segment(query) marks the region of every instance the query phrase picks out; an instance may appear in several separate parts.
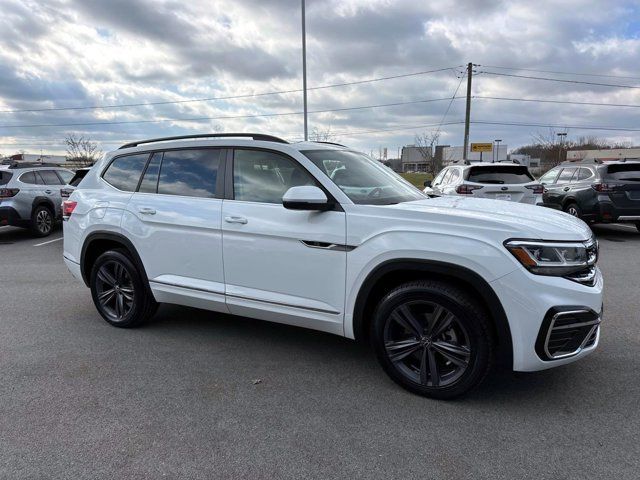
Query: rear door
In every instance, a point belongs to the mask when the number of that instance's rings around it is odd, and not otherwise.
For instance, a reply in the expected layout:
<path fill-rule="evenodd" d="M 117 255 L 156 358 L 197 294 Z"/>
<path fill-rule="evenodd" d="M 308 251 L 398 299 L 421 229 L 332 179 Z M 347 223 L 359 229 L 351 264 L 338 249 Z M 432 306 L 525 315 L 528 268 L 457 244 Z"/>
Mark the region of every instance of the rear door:
<path fill-rule="evenodd" d="M 173 302 L 225 312 L 222 251 L 221 214 L 224 176 L 221 169 L 224 150 L 219 148 L 190 148 L 154 152 L 149 160 L 136 192 L 130 197 L 122 222 L 122 228 L 137 250 L 143 262 L 152 290 L 158 301 Z"/>
<path fill-rule="evenodd" d="M 603 180 L 603 182 L 612 187 L 612 191 L 608 194 L 616 209 L 620 209 L 619 215 L 637 216 L 640 215 L 640 163 L 634 162 L 632 163 L 620 163 L 608 165 Z"/>
<path fill-rule="evenodd" d="M 56 216 L 61 216 L 61 203 L 62 201 L 60 193 L 60 189 L 63 184 L 63 182 L 57 174 L 55 170 L 39 170 L 38 172 L 44 181 L 45 185 L 44 192 L 47 197 L 54 204 L 56 211 Z"/>
<path fill-rule="evenodd" d="M 517 165 L 505 165 L 498 164 L 489 166 L 473 166 L 469 168 L 466 181 L 483 187 L 484 188 L 474 191 L 474 196 L 480 196 L 485 198 L 535 204 L 535 196 L 532 189 L 526 188 L 526 185 L 534 182 L 534 178 L 529 172 L 527 166 Z"/>

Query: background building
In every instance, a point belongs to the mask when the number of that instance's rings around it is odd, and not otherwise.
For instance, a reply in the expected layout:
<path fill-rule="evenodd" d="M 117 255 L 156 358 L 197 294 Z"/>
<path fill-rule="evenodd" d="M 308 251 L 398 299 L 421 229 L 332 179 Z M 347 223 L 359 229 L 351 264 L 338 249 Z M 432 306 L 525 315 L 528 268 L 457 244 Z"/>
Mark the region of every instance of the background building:
<path fill-rule="evenodd" d="M 626 159 L 640 159 L 640 148 L 619 148 L 617 149 L 582 150 L 570 150 L 566 152 L 566 159 L 569 161 L 576 161 L 597 159 L 603 161 L 610 161 Z"/>
<path fill-rule="evenodd" d="M 431 155 L 427 148 L 421 148 L 414 145 L 411 145 L 402 147 L 401 158 L 402 172 L 426 172 L 432 159 Z"/>
<path fill-rule="evenodd" d="M 66 156 L 62 155 L 36 154 L 18 153 L 2 159 L 6 163 L 23 162 L 44 163 L 60 165 L 67 163 Z"/>

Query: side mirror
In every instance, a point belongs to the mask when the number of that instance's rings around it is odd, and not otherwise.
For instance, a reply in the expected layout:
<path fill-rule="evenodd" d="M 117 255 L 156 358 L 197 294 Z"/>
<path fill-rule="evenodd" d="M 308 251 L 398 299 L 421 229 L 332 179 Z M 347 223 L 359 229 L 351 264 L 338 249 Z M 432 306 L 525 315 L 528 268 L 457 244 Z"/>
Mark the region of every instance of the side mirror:
<path fill-rule="evenodd" d="M 295 187 L 291 187 L 284 195 L 282 201 L 285 208 L 293 210 L 324 211 L 329 210 L 333 207 L 333 203 L 329 201 L 324 192 L 316 186 L 297 186 Z"/>
<path fill-rule="evenodd" d="M 424 187 L 431 187 L 432 185 L 432 181 L 430 180 L 425 180 L 424 183 Z"/>

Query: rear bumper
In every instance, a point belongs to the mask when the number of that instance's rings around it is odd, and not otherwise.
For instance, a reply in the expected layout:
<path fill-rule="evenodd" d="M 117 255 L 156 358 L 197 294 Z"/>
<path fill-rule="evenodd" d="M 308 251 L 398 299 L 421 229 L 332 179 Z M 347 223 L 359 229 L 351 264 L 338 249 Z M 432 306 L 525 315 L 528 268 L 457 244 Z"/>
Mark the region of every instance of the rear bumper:
<path fill-rule="evenodd" d="M 0 208 L 0 226 L 8 225 L 15 226 L 25 226 L 29 221 L 29 219 L 23 219 L 15 208 L 11 207 L 4 206 Z"/>
<path fill-rule="evenodd" d="M 640 221 L 640 206 L 623 208 L 616 206 L 612 201 L 599 201 L 597 207 L 596 212 L 595 221 L 604 223 L 611 222 L 636 222 Z"/>
<path fill-rule="evenodd" d="M 82 277 L 81 269 L 79 264 L 70 259 L 65 255 L 63 258 L 66 265 L 71 274 L 78 280 L 82 281 L 84 284 L 84 281 Z"/>

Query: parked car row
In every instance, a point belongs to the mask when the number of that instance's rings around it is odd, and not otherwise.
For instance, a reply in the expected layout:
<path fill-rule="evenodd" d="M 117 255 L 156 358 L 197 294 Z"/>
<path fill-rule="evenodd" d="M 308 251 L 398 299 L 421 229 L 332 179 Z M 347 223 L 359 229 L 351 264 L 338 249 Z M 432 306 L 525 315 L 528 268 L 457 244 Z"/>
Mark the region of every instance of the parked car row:
<path fill-rule="evenodd" d="M 518 164 L 501 163 L 492 163 L 454 164 L 443 169 L 432 181 L 425 182 L 424 192 L 431 196 L 452 195 L 503 200 L 543 206 L 563 211 L 588 223 L 631 222 L 640 232 L 640 161 L 618 161 L 605 163 L 593 161 L 585 162 L 566 162 L 550 170 L 537 180 L 533 176 L 526 167 Z"/>

